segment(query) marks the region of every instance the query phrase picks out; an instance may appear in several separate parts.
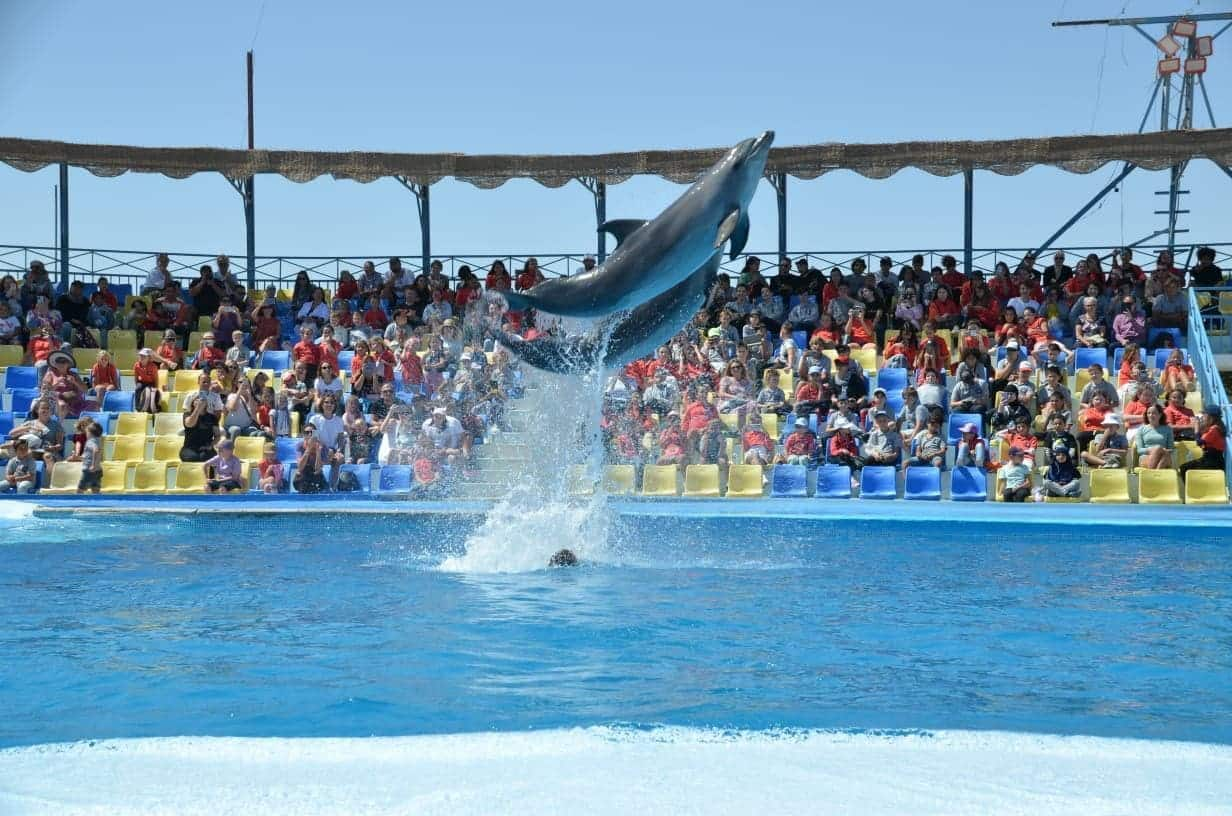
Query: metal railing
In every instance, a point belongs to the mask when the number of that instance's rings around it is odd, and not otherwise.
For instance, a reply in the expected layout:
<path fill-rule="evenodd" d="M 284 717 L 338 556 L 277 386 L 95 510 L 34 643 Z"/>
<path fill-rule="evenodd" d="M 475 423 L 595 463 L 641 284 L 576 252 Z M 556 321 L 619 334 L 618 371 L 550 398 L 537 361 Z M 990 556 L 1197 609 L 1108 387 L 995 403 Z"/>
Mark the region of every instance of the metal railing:
<path fill-rule="evenodd" d="M 0 245 L 0 274 L 24 275 L 31 261 L 42 261 L 54 279 L 78 279 L 89 282 L 105 275 L 112 283 L 130 283 L 137 290 L 154 266 L 158 251 L 70 248 L 67 275 L 61 274 L 58 247 Z M 404 268 L 414 274 L 422 271 L 422 261 L 417 253 L 329 255 L 325 256 L 257 256 L 254 270 L 256 285 L 289 288 L 300 271 L 307 271 L 314 283 L 331 289 L 344 270 L 358 276 L 365 261 L 373 261 L 384 275 L 387 270 L 386 262 L 390 256 L 401 257 Z M 448 278 L 455 281 L 463 265 L 468 267 L 482 279 L 495 261 L 502 261 L 511 275 L 516 275 L 530 257 L 536 257 L 545 277 L 569 276 L 580 271 L 589 252 L 527 253 L 464 253 L 434 256 Z M 889 256 L 897 267 L 909 263 L 913 255 L 922 254 L 926 269 L 938 265 L 946 254 L 962 260 L 962 248 L 805 250 L 788 253 L 791 260 L 806 259 L 810 266 L 827 272 L 835 266 L 848 271 L 858 258 L 870 269 L 877 269 L 880 257 Z M 1013 269 L 1031 247 L 974 249 L 972 267 L 990 275 L 999 261 Z M 171 252 L 170 272 L 184 283 L 196 278 L 200 265 L 216 266 L 217 253 Z M 762 274 L 770 278 L 776 272 L 778 251 L 746 253 L 734 259 L 723 258 L 721 272 L 737 277 L 749 256 L 762 258 Z M 1065 251 L 1072 261 L 1095 252 L 1106 264 L 1119 245 L 1056 247 L 1037 262 L 1037 267 L 1046 266 L 1053 251 Z M 1151 257 L 1168 247 L 1164 244 L 1141 244 L 1133 247 L 1141 266 L 1149 267 Z M 1205 244 L 1216 251 L 1216 263 L 1226 268 L 1232 266 L 1232 242 Z M 1175 247 L 1175 261 L 1180 268 L 1189 267 L 1198 244 Z M 243 256 L 230 255 L 232 271 L 242 282 L 248 276 Z"/>
<path fill-rule="evenodd" d="M 1225 427 L 1232 428 L 1232 410 L 1207 331 L 1218 325 L 1221 331 L 1228 331 L 1232 317 L 1216 314 L 1202 314 L 1198 298 L 1199 293 L 1205 293 L 1217 300 L 1221 292 L 1227 292 L 1227 289 L 1210 289 L 1190 287 L 1188 291 L 1189 307 L 1187 333 L 1187 349 L 1201 388 L 1205 404 L 1218 406 L 1221 410 Z M 1232 456 L 1226 456 L 1226 476 L 1232 485 Z"/>

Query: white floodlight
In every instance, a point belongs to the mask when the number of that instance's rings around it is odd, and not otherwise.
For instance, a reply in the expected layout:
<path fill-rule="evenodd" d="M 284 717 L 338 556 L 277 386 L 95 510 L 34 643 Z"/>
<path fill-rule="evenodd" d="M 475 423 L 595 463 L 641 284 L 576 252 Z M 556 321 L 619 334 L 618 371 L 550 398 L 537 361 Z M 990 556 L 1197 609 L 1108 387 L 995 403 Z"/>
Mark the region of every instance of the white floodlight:
<path fill-rule="evenodd" d="M 1196 32 L 1196 23 L 1191 20 L 1177 20 L 1172 27 L 1172 34 L 1178 37 L 1188 38 L 1194 36 Z"/>
<path fill-rule="evenodd" d="M 1170 35 L 1165 35 L 1156 42 L 1158 48 L 1162 51 L 1169 57 L 1174 57 L 1180 50 L 1180 43 Z"/>
<path fill-rule="evenodd" d="M 1181 60 L 1176 57 L 1165 58 L 1160 59 L 1158 65 L 1158 73 L 1162 76 L 1166 76 L 1180 71 L 1181 67 Z"/>
<path fill-rule="evenodd" d="M 1187 74 L 1201 74 L 1205 72 L 1207 65 L 1206 59 L 1201 57 L 1191 58 L 1185 60 L 1184 71 Z"/>
<path fill-rule="evenodd" d="M 1210 57 L 1213 53 L 1213 37 L 1209 35 L 1195 38 L 1195 52 L 1197 56 L 1204 57 Z"/>

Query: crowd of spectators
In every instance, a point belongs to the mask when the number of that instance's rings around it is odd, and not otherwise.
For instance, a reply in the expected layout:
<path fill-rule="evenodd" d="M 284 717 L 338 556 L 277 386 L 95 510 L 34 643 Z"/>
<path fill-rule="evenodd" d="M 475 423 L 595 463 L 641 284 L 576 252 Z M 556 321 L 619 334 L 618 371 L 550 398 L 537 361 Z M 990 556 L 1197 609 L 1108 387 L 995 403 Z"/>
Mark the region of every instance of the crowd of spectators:
<path fill-rule="evenodd" d="M 929 270 L 919 254 L 898 269 L 889 257 L 871 272 L 862 259 L 825 271 L 782 258 L 775 275 L 763 276 L 760 259 L 750 256 L 736 280 L 721 274 L 702 311 L 651 358 L 632 362 L 606 382 L 602 430 L 610 462 L 639 464 L 848 464 L 856 474 L 863 465 L 1000 467 L 1007 499 L 1023 498 L 1021 468 L 1049 466 L 1045 489 L 1052 495 L 1072 495 L 1077 467 L 1123 466 L 1133 454 L 1143 468 L 1172 467 L 1176 440 L 1193 440 L 1203 447 L 1198 467 L 1222 467 L 1224 430 L 1218 413 L 1187 408 L 1198 381 L 1178 347 L 1157 371 L 1146 352 L 1150 338 L 1174 346 L 1187 326 L 1186 283 L 1221 286 L 1225 280 L 1210 248 L 1201 248 L 1194 267 L 1182 271 L 1164 251 L 1147 274 L 1128 249 L 1113 253 L 1108 264 L 1095 253 L 1070 264 L 1062 251 L 1041 269 L 1029 254 L 1013 270 L 999 262 L 991 276 L 962 272 L 951 255 Z M 121 301 L 103 277 L 90 290 L 77 280 L 58 296 L 42 263 L 34 262 L 24 280 L 0 279 L 0 344 L 21 344 L 43 392 L 0 453 L 20 463 L 32 456 L 97 461 L 89 451 L 94 411 L 122 381 L 107 349 L 96 352 L 89 369 L 78 369 L 73 352 L 105 345 L 111 329 L 154 332 L 161 342 L 140 348 L 132 368 L 134 408 L 154 414 L 178 404 L 184 427 L 180 460 L 206 466 L 210 491 L 233 487 L 232 441 L 242 436 L 264 436 L 275 454 L 279 438 L 298 437 L 294 486 L 303 492 L 336 489 L 340 463 L 409 463 L 424 484 L 469 471 L 474 444 L 490 426 L 504 426 L 505 402 L 520 389 L 519 363 L 494 341 L 494 326 L 529 340 L 558 328 L 537 325 L 534 313 L 507 312 L 484 292 L 531 288 L 544 278 L 533 257 L 514 276 L 497 260 L 481 279 L 465 266 L 451 282 L 438 262 L 414 274 L 393 257 L 383 273 L 371 262 L 324 290 L 302 272 L 289 290 L 245 290 L 222 255 L 186 284 L 172 276 L 169 257 L 161 254 L 136 296 Z M 1080 349 L 1118 350 L 1116 370 L 1097 363 L 1083 367 L 1080 394 L 1069 390 Z M 262 489 L 286 490 L 285 461 L 269 455 L 260 464 Z M 185 369 L 198 371 L 193 390 L 171 391 Z M 951 439 L 946 422 L 951 412 L 970 417 Z M 75 435 L 65 438 L 64 421 L 80 417 Z M 22 483 L 25 465 L 17 465 L 10 486 Z"/>

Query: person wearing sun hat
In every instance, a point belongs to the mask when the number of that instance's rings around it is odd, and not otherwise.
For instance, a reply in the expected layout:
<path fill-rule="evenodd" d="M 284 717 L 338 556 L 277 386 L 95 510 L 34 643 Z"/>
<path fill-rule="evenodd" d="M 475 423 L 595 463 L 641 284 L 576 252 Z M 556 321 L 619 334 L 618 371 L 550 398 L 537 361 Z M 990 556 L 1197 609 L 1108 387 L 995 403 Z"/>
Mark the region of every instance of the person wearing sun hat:
<path fill-rule="evenodd" d="M 72 354 L 62 348 L 50 353 L 47 358 L 49 369 L 43 376 L 41 383 L 43 392 L 52 394 L 57 402 L 57 407 L 60 417 L 65 419 L 79 416 L 83 410 L 89 410 L 93 403 L 88 396 L 88 389 L 82 378 L 73 370 L 76 364 Z"/>
<path fill-rule="evenodd" d="M 783 442 L 783 452 L 780 457 L 782 463 L 793 465 L 802 465 L 809 466 L 815 464 L 818 452 L 816 436 L 809 428 L 809 421 L 805 416 L 800 416 L 795 419 L 793 429 Z"/>
<path fill-rule="evenodd" d="M 1121 429 L 1121 419 L 1118 415 L 1109 413 L 1103 420 L 1101 424 L 1103 431 L 1095 436 L 1093 443 L 1095 451 L 1084 451 L 1081 455 L 1082 460 L 1093 468 L 1118 468 L 1125 467 L 1129 446 L 1129 441 Z"/>

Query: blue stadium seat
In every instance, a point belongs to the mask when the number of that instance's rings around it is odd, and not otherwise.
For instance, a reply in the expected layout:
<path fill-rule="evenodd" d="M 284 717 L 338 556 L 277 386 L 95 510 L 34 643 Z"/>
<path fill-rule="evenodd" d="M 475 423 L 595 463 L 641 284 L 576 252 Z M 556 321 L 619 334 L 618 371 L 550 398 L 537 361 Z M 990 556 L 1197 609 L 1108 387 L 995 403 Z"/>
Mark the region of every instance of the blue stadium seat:
<path fill-rule="evenodd" d="M 89 418 L 95 421 L 102 427 L 105 434 L 111 433 L 111 423 L 114 418 L 113 415 L 105 411 L 95 411 L 93 412 L 84 412 L 79 415 L 78 420 L 80 425 L 82 420 Z"/>
<path fill-rule="evenodd" d="M 5 439 L 15 425 L 13 412 L 0 412 L 0 439 Z"/>
<path fill-rule="evenodd" d="M 970 501 L 981 502 L 987 500 L 987 484 L 984 470 L 976 467 L 965 466 L 954 468 L 951 479 L 951 500 L 958 501 Z"/>
<path fill-rule="evenodd" d="M 290 352 L 283 350 L 270 350 L 259 355 L 260 358 L 256 367 L 264 369 L 271 369 L 279 373 L 283 372 L 290 367 Z"/>
<path fill-rule="evenodd" d="M 25 388 L 21 389 L 16 389 L 11 392 L 11 396 L 10 409 L 13 414 L 24 419 L 29 413 L 33 402 L 41 397 L 41 390 L 33 388 Z"/>
<path fill-rule="evenodd" d="M 1157 371 L 1162 369 L 1165 365 L 1169 357 L 1174 349 L 1165 347 L 1154 350 L 1154 367 Z M 1185 363 L 1189 363 L 1189 357 L 1186 349 L 1181 348 L 1182 358 Z"/>
<path fill-rule="evenodd" d="M 887 408 L 892 415 L 896 416 L 902 409 L 904 402 L 901 390 L 895 391 L 891 391 L 887 390 L 886 402 Z"/>
<path fill-rule="evenodd" d="M 851 469 L 845 465 L 827 465 L 818 468 L 815 494 L 816 498 L 850 499 L 852 494 L 851 481 Z M 891 477 L 891 487 L 893 484 L 893 477 Z"/>
<path fill-rule="evenodd" d="M 132 284 L 124 283 L 110 283 L 109 287 L 112 293 L 116 298 L 119 305 L 123 307 L 126 300 L 133 292 Z"/>
<path fill-rule="evenodd" d="M 386 465 L 379 469 L 378 485 L 377 494 L 391 494 L 406 493 L 411 490 L 413 482 L 413 472 L 411 466 L 401 465 Z"/>
<path fill-rule="evenodd" d="M 344 349 L 339 352 L 337 358 L 339 371 L 348 376 L 351 370 L 351 365 L 355 352 L 351 349 Z"/>
<path fill-rule="evenodd" d="M 345 464 L 341 466 L 341 473 L 353 473 L 359 485 L 359 492 L 366 493 L 371 493 L 371 464 L 366 463 L 364 464 Z M 326 480 L 329 484 L 332 474 L 332 466 L 326 466 L 324 470 Z"/>
<path fill-rule="evenodd" d="M 102 407 L 103 411 L 110 412 L 129 412 L 133 411 L 133 402 L 134 396 L 133 392 L 109 391 L 105 395 Z"/>
<path fill-rule="evenodd" d="M 277 437 L 275 442 L 278 461 L 285 463 L 283 464 L 296 462 L 298 458 L 298 447 L 299 441 L 293 438 L 287 437 Z"/>
<path fill-rule="evenodd" d="M 807 468 L 802 465 L 793 465 L 779 464 L 774 467 L 771 480 L 771 497 L 780 498 L 798 498 L 807 496 Z"/>
<path fill-rule="evenodd" d="M 1111 371 L 1119 372 L 1123 359 L 1124 347 L 1118 347 L 1113 351 Z"/>
<path fill-rule="evenodd" d="M 1179 328 L 1153 328 L 1148 330 L 1147 343 L 1147 348 L 1157 348 L 1159 337 L 1167 335 L 1172 337 L 1172 345 L 1175 347 L 1182 347 L 1185 345 L 1184 338 Z"/>
<path fill-rule="evenodd" d="M 940 469 L 931 467 L 919 466 L 906 468 L 904 480 L 904 498 L 911 500 L 939 501 L 941 496 Z"/>
<path fill-rule="evenodd" d="M 1106 349 L 1098 348 L 1077 348 L 1075 351 L 1075 365 L 1077 369 L 1085 369 L 1094 364 L 1098 364 L 1106 370 L 1108 369 L 1108 357 Z"/>
<path fill-rule="evenodd" d="M 896 481 L 896 469 L 891 466 L 866 466 L 861 470 L 860 485 L 862 499 L 894 500 L 897 496 Z"/>
<path fill-rule="evenodd" d="M 955 445 L 961 437 L 958 428 L 969 422 L 975 425 L 979 429 L 978 435 L 982 436 L 983 432 L 983 419 L 982 415 L 975 413 L 953 413 L 949 416 L 948 433 L 948 441 L 950 445 Z"/>
<path fill-rule="evenodd" d="M 11 366 L 6 369 L 5 376 L 5 388 L 10 390 L 23 389 L 34 389 L 38 387 L 35 366 Z"/>
<path fill-rule="evenodd" d="M 893 391 L 901 392 L 908 384 L 908 373 L 907 369 L 901 368 L 882 368 L 877 373 L 877 377 L 876 386 L 884 389 L 888 392 Z"/>
<path fill-rule="evenodd" d="M 795 330 L 791 333 L 794 341 L 798 350 L 808 349 L 808 332 L 801 330 Z"/>

